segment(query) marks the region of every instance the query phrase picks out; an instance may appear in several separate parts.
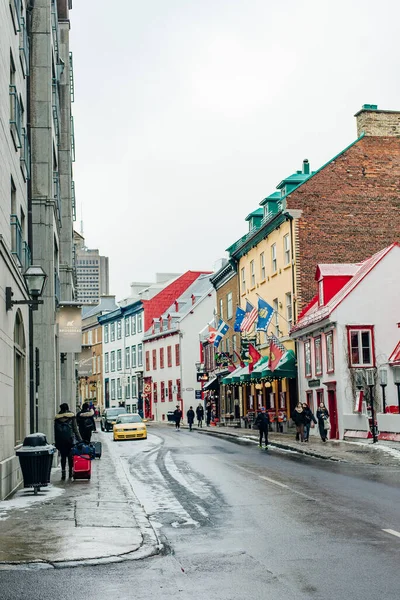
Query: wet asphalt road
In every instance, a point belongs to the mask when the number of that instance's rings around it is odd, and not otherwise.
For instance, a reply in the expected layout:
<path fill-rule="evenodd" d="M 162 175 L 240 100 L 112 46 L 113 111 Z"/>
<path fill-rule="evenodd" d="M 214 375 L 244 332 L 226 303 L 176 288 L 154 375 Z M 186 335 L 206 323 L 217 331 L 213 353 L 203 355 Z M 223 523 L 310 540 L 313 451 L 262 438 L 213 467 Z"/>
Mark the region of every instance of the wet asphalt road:
<path fill-rule="evenodd" d="M 356 600 L 400 598 L 400 538 L 382 530 L 389 529 L 400 533 L 400 469 L 332 463 L 277 450 L 263 451 L 252 445 L 240 445 L 214 437 L 184 430 L 179 432 L 167 427 L 150 426 L 148 441 L 108 443 L 111 453 L 121 463 L 137 495 L 165 547 L 165 554 L 142 561 L 92 567 L 26 572 L 0 572 L 0 600 L 128 599 L 133 598 L 200 600 L 250 598 L 254 599 L 295 600 L 349 597 Z"/>

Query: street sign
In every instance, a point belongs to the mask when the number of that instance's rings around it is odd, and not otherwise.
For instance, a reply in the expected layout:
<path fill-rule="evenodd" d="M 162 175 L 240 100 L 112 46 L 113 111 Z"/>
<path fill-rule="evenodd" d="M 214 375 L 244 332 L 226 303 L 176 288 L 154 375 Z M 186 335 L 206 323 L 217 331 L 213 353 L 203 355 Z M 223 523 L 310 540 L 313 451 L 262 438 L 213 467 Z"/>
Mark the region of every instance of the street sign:
<path fill-rule="evenodd" d="M 197 400 L 201 400 L 202 398 L 202 391 L 200 390 L 195 390 L 195 399 Z"/>
<path fill-rule="evenodd" d="M 310 388 L 316 388 L 320 387 L 321 383 L 320 379 L 310 379 L 308 382 L 309 389 Z"/>
<path fill-rule="evenodd" d="M 187 390 L 186 391 L 190 392 L 194 391 L 194 388 L 190 387 L 189 387 L 185 389 Z"/>

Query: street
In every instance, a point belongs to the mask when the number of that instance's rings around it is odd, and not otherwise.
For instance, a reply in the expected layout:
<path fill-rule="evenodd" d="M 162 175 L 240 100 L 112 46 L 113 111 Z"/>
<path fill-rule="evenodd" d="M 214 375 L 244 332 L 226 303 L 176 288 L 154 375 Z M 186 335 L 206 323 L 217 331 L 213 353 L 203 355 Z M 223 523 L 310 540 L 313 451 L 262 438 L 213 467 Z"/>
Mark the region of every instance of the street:
<path fill-rule="evenodd" d="M 105 446 L 105 452 L 111 452 L 119 473 L 133 489 L 149 518 L 164 548 L 161 555 L 137 561 L 88 567 L 42 570 L 35 567 L 24 571 L 0 571 L 1 599 L 6 600 L 22 600 L 34 597 L 38 600 L 129 598 L 236 599 L 248 597 L 289 599 L 347 597 L 354 599 L 398 598 L 399 582 L 400 537 L 394 534 L 400 531 L 400 476 L 398 468 L 359 464 L 355 465 L 323 461 L 276 449 L 261 450 L 254 444 L 235 443 L 202 433 L 164 426 L 150 425 L 148 440 L 112 443 L 111 434 L 98 434 Z"/>

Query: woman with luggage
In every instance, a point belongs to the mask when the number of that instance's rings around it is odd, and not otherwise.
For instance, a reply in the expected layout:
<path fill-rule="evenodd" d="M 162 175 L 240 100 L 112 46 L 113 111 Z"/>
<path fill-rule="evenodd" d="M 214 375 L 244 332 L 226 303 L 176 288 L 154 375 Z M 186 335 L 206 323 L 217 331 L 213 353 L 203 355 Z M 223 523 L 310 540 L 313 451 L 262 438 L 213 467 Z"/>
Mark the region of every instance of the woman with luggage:
<path fill-rule="evenodd" d="M 94 411 L 90 407 L 88 403 L 84 403 L 80 412 L 79 411 L 76 418 L 79 430 L 82 440 L 86 442 L 90 444 L 92 432 L 96 430 L 96 426 L 94 416 Z"/>
<path fill-rule="evenodd" d="M 73 460 L 71 453 L 72 448 L 77 441 L 81 441 L 81 436 L 77 426 L 76 418 L 74 413 L 70 411 L 67 403 L 61 404 L 59 413 L 55 415 L 54 424 L 55 445 L 61 456 L 61 468 L 62 472 L 61 479 L 66 480 L 66 463 L 68 458 L 69 473 L 69 477 L 72 478 Z"/>

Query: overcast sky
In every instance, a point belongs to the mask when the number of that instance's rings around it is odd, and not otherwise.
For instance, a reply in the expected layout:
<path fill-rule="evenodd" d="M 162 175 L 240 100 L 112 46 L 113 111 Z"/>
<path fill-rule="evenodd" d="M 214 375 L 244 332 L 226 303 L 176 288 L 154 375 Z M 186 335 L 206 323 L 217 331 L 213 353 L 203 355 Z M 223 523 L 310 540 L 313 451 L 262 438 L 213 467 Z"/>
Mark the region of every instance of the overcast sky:
<path fill-rule="evenodd" d="M 309 158 L 313 171 L 356 138 L 355 113 L 365 103 L 378 104 L 379 108 L 400 109 L 399 57 L 398 34 L 400 7 L 396 0 L 308 0 L 117 0 L 73 0 L 71 19 L 71 48 L 74 53 L 76 162 L 74 168 L 78 206 L 77 230 L 83 210 L 84 233 L 88 247 L 95 247 L 110 258 L 110 291 L 120 299 L 128 295 L 130 281 L 152 281 L 155 272 L 177 272 L 212 268 L 228 246 L 248 230 L 244 219 L 283 178 L 301 168 L 302 159 Z"/>

